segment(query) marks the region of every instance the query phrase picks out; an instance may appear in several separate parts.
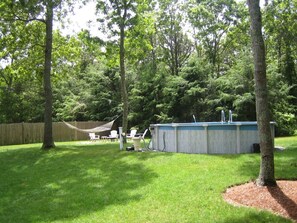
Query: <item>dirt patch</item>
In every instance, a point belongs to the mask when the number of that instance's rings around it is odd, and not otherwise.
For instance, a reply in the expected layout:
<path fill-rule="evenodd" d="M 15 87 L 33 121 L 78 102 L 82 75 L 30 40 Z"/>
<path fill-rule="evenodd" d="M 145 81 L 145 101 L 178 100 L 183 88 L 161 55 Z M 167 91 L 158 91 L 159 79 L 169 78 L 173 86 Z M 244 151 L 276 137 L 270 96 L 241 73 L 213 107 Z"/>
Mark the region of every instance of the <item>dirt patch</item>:
<path fill-rule="evenodd" d="M 271 211 L 272 212 L 291 219 L 295 222 L 297 222 L 297 181 L 278 180 L 276 187 L 270 187 L 266 186 L 262 187 L 258 186 L 253 182 L 248 183 L 228 188 L 223 195 L 224 199 L 229 203 L 235 205 L 240 205 L 254 207 Z"/>

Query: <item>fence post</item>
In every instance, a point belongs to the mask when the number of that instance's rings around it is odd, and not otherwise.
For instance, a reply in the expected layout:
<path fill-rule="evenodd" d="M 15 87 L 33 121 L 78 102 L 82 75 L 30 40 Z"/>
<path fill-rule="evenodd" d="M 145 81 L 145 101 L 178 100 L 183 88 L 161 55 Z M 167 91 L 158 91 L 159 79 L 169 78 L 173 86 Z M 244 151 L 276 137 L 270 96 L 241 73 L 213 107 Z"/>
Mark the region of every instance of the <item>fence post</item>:
<path fill-rule="evenodd" d="M 120 150 L 123 150 L 123 138 L 122 131 L 122 127 L 119 127 L 119 131 L 120 141 Z"/>
<path fill-rule="evenodd" d="M 24 122 L 22 122 L 22 129 L 21 127 L 22 131 L 22 132 L 21 136 L 22 138 L 21 141 L 23 145 L 25 142 L 25 138 L 24 140 L 25 136 L 24 129 L 25 129 L 24 124 Z"/>
<path fill-rule="evenodd" d="M 75 130 L 75 135 L 74 140 L 77 141 L 78 140 L 77 137 L 77 130 Z M 77 126 L 77 122 L 76 120 L 74 124 L 75 126 L 76 128 Z"/>

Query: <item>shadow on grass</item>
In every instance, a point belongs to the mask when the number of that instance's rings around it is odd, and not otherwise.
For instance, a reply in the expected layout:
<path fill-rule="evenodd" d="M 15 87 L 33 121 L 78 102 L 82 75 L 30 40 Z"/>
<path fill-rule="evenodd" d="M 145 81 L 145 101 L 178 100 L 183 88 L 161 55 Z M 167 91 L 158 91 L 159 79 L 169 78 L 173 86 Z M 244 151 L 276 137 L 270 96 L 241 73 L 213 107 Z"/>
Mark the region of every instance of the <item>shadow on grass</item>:
<path fill-rule="evenodd" d="M 243 216 L 239 215 L 238 217 L 225 218 L 227 219 L 221 222 L 224 223 L 260 223 L 275 222 L 284 223 L 288 222 L 288 223 L 292 222 L 291 220 L 278 216 L 274 216 L 272 220 L 271 217 L 271 216 L 268 212 L 266 213 L 262 212 L 262 214 L 250 213 Z"/>
<path fill-rule="evenodd" d="M 129 158 L 125 152 L 121 152 L 116 149 L 114 145 L 106 145 L 70 146 L 62 146 L 47 152 L 42 151 L 36 147 L 14 150 L 0 153 L 0 194 L 1 198 L 0 203 L 0 222 L 42 222 L 76 218 L 81 215 L 85 215 L 95 211 L 99 211 L 113 205 L 124 205 L 130 202 L 141 200 L 142 195 L 138 189 L 150 183 L 154 179 L 158 177 L 155 173 L 133 158 Z M 146 157 L 153 157 L 157 155 L 152 154 Z M 132 154 L 129 156 L 134 156 L 137 154 Z"/>

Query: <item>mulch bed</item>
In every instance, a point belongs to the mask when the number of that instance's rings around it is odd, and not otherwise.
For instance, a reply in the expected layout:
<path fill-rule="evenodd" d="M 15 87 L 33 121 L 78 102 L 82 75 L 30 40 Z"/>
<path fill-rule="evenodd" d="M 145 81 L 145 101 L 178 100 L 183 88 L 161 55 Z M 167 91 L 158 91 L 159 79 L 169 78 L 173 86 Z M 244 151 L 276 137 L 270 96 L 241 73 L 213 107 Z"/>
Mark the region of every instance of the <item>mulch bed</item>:
<path fill-rule="evenodd" d="M 224 199 L 229 203 L 235 205 L 247 206 L 254 207 L 267 210 L 293 220 L 293 221 L 297 222 L 297 181 L 279 180 L 276 187 L 263 186 L 263 187 L 255 185 L 255 182 L 251 182 L 244 184 L 228 188 L 223 195 Z"/>

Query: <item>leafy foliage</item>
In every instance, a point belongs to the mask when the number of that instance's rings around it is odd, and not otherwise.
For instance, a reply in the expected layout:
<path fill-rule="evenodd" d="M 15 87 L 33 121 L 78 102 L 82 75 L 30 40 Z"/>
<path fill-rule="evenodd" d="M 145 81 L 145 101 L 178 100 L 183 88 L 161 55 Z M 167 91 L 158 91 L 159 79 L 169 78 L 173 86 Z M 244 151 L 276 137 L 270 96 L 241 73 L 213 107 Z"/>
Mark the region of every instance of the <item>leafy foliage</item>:
<path fill-rule="evenodd" d="M 189 1 L 185 2 L 176 0 L 140 1 L 117 1 L 129 5 L 125 26 L 125 78 L 127 90 L 129 112 L 128 116 L 129 128 L 135 127 L 142 131 L 152 123 L 177 122 L 192 122 L 195 114 L 197 121 L 216 121 L 220 119 L 220 110 L 233 110 L 234 121 L 255 120 L 255 100 L 252 59 L 247 8 L 245 4 L 235 1 Z M 106 13 L 103 21 L 103 14 L 98 14 L 98 27 L 105 29 L 108 38 L 104 39 L 92 36 L 88 30 L 84 30 L 76 35 L 64 36 L 57 29 L 53 34 L 52 71 L 53 97 L 53 120 L 111 120 L 122 113 L 123 102 L 121 98 L 120 57 L 119 43 L 121 19 L 110 2 L 98 1 L 98 10 Z M 0 6 L 0 122 L 43 121 L 43 91 L 42 87 L 44 58 L 44 39 L 45 33 L 44 24 L 37 21 L 28 23 L 18 20 L 11 25 L 8 20 L 17 18 L 7 10 L 10 1 L 1 1 Z M 277 123 L 276 135 L 286 135 L 293 134 L 296 127 L 297 101 L 296 86 L 296 58 L 297 54 L 295 13 L 297 6 L 294 1 L 268 1 L 263 10 L 264 33 L 267 50 L 267 70 L 271 119 Z M 32 19 L 45 13 L 42 7 L 43 1 L 30 1 L 30 5 L 24 6 L 22 16 L 27 19 Z M 60 5 L 55 8 L 56 20 L 64 16 L 66 11 L 72 10 L 67 1 L 53 1 Z M 22 9 L 21 1 L 17 1 L 16 9 Z"/>

